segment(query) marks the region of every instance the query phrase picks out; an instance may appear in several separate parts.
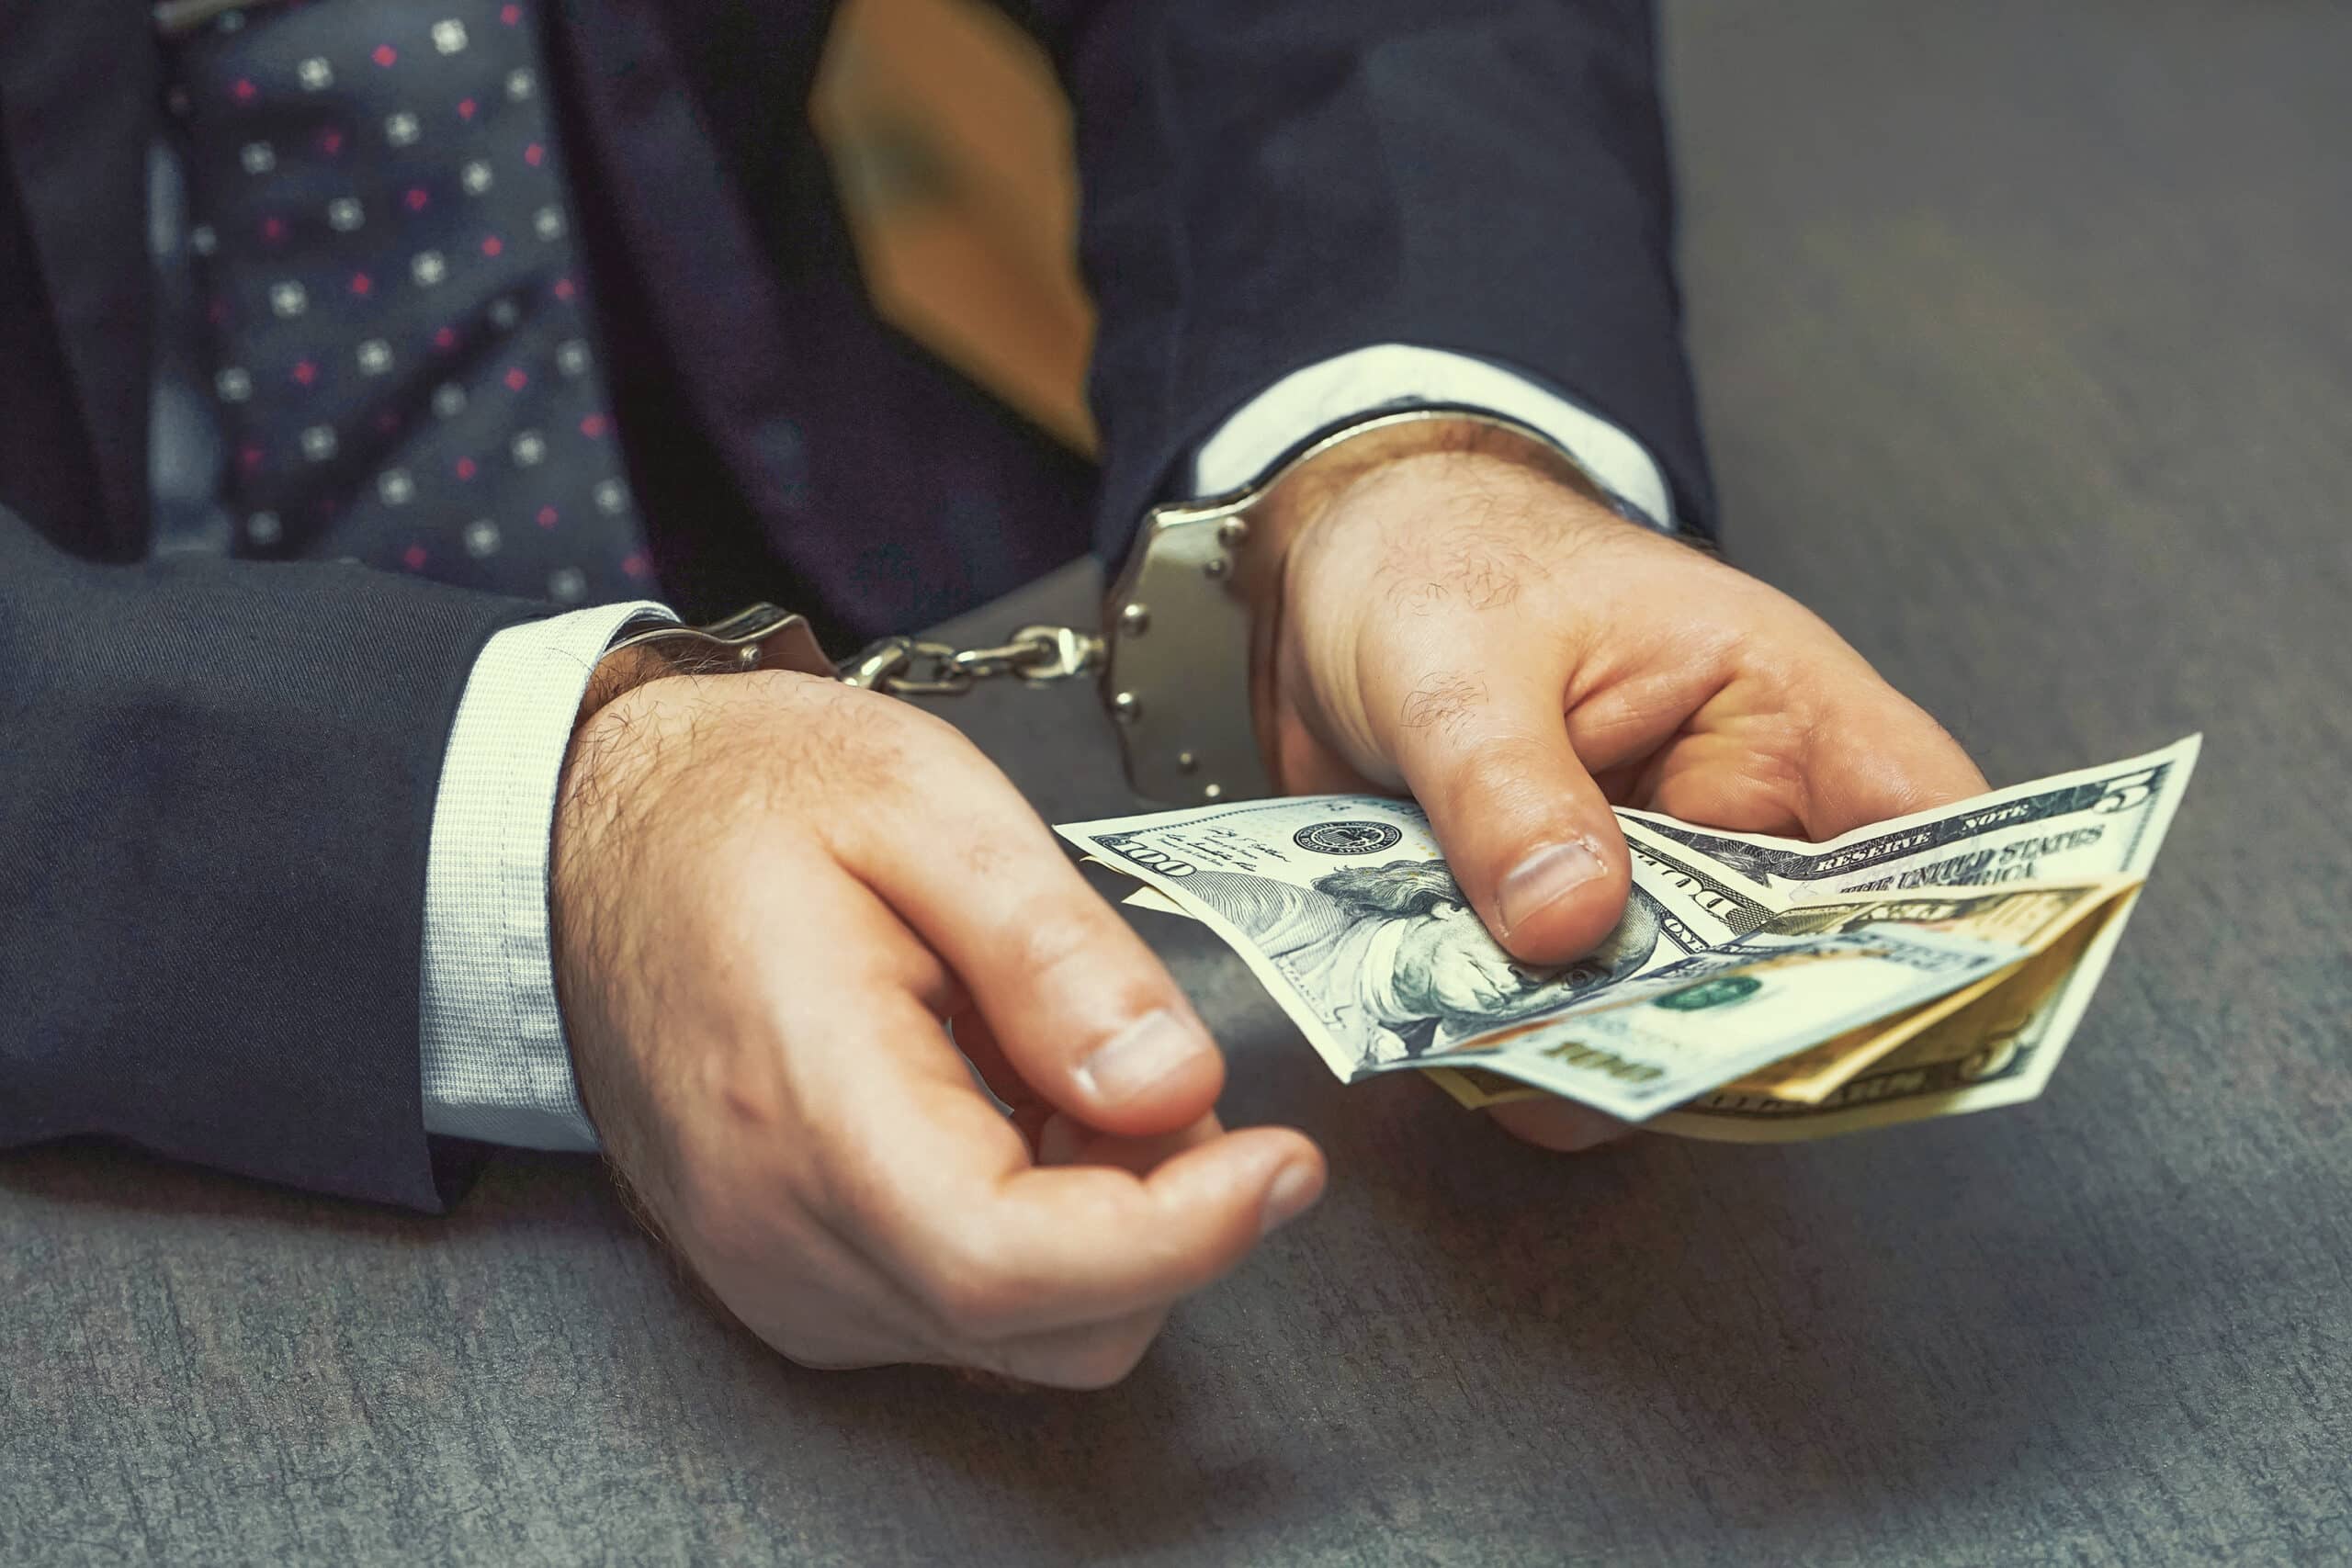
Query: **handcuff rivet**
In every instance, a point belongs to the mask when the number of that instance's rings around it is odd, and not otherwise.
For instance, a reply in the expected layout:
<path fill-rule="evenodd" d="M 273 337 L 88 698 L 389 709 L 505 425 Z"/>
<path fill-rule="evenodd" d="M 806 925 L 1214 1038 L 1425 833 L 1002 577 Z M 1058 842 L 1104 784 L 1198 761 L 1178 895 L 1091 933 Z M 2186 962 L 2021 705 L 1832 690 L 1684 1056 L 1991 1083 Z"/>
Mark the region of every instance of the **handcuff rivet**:
<path fill-rule="evenodd" d="M 1203 798 L 1207 801 L 1214 802 L 1222 798 L 1224 792 L 1220 784 L 1211 783 L 1203 787 Z"/>
<path fill-rule="evenodd" d="M 1229 570 L 1229 562 L 1224 556 L 1218 556 L 1203 562 L 1202 570 L 1208 579 L 1216 580 L 1224 578 Z"/>
<path fill-rule="evenodd" d="M 1237 548 L 1246 542 L 1250 536 L 1250 525 L 1246 519 L 1236 517 L 1226 520 L 1218 525 L 1217 540 L 1227 548 Z"/>
<path fill-rule="evenodd" d="M 1123 629 L 1130 635 L 1141 636 L 1148 629 L 1149 616 L 1148 607 L 1140 603 L 1129 603 L 1123 607 L 1120 613 L 1120 619 Z"/>
<path fill-rule="evenodd" d="M 1142 705 L 1136 694 L 1127 690 L 1114 694 L 1111 701 L 1113 715 L 1119 722 L 1131 723 L 1139 717 Z"/>
<path fill-rule="evenodd" d="M 1198 765 L 1197 754 L 1190 750 L 1182 750 L 1177 754 L 1176 764 L 1179 771 L 1187 773 L 1194 772 Z"/>

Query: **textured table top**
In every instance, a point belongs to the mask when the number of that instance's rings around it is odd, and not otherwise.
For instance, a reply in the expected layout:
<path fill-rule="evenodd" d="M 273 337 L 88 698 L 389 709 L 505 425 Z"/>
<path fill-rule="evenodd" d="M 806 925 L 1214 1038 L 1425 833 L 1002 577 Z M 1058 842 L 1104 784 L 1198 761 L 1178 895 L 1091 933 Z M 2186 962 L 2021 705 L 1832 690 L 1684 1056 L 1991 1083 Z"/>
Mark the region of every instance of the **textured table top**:
<path fill-rule="evenodd" d="M 1669 6 L 1694 333 L 1736 558 L 1813 604 L 1958 732 L 1998 783 L 2120 756 L 2202 728 L 2204 761 L 2130 937 L 2052 1090 L 2034 1106 L 1805 1147 L 1740 1149 L 1647 1140 L 1577 1160 L 1521 1149 L 1417 1082 L 1336 1086 L 1233 962 L 1180 922 L 1138 915 L 1234 1051 L 1228 1118 L 1295 1122 L 1330 1150 L 1331 1196 L 1229 1283 L 1189 1304 L 1132 1381 L 1099 1396 L 983 1392 L 932 1371 L 805 1374 L 719 1325 L 644 1241 L 585 1159 L 505 1157 L 448 1221 L 374 1213 L 87 1148 L 0 1156 L 0 1560 L 671 1562 L 2344 1562 L 2352 1548 L 2352 845 L 2345 827 L 2352 727 L 2343 625 L 2352 603 L 2351 11 L 2326 0 L 2224 6 L 2185 0 L 1978 0 L 1965 7 L 1804 0 L 1778 6 Z M 1054 815 L 1124 807 L 1085 694 L 1007 692 L 953 709 Z M 975 631 L 1084 605 L 1074 578 L 977 617 Z"/>

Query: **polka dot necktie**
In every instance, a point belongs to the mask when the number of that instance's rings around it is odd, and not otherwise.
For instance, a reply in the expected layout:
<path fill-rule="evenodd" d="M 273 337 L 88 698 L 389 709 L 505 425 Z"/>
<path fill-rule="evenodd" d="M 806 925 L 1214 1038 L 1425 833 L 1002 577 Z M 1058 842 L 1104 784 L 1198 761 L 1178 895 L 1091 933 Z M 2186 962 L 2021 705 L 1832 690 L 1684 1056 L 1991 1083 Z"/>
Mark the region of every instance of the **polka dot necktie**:
<path fill-rule="evenodd" d="M 171 103 L 188 175 L 192 249 L 215 348 L 213 380 L 231 453 L 225 496 L 243 557 L 347 558 L 474 587 L 577 604 L 640 596 L 651 588 L 648 550 L 622 468 L 594 351 L 532 6 L 511 0 L 317 0 L 228 11 L 175 44 Z"/>

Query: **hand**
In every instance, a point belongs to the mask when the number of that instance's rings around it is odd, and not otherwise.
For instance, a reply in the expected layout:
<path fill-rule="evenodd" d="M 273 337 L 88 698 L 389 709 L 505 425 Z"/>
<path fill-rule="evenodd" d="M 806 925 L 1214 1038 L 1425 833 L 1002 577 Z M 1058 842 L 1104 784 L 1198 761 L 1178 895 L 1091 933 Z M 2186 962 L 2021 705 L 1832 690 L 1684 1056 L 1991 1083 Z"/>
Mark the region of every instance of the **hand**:
<path fill-rule="evenodd" d="M 1280 573 L 1260 596 L 1259 717 L 1279 786 L 1290 792 L 1408 790 L 1423 805 L 1460 885 L 1494 936 L 1519 958 L 1549 964 L 1589 953 L 1619 920 L 1630 888 L 1630 859 L 1610 806 L 1626 805 L 1736 830 L 1817 839 L 1984 791 L 1984 779 L 1946 731 L 1888 684 L 1822 621 L 1785 595 L 1690 547 L 1631 522 L 1533 468 L 1491 452 L 1430 447 L 1323 477 L 1296 517 Z M 1498 1107 L 1498 1122 L 1552 1147 L 1584 1147 L 1623 1128 L 1563 1100 Z"/>
<path fill-rule="evenodd" d="M 1285 1129 L 1223 1133 L 1210 1112 L 1223 1078 L 1219 1053 L 1167 973 L 1080 877 L 1008 782 L 948 727 L 898 700 L 780 671 L 646 682 L 598 708 L 576 733 L 559 799 L 550 895 L 558 987 L 584 1100 L 610 1157 L 647 1216 L 725 1308 L 788 1358 L 814 1367 L 939 1361 L 1073 1388 L 1114 1382 L 1140 1358 L 1175 1300 L 1232 1269 L 1262 1235 L 1320 1195 L 1324 1163 L 1311 1142 Z M 1017 1113 L 1009 1120 L 978 1090 L 957 1046 Z"/>

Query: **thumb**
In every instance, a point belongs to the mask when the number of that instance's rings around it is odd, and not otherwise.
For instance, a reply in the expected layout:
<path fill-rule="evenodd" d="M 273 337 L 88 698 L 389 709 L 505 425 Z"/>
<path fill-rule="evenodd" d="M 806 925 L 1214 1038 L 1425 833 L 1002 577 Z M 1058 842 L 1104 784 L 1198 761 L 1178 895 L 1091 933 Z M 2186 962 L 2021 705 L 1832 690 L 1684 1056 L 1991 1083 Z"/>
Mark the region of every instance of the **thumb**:
<path fill-rule="evenodd" d="M 1604 795 L 1570 746 L 1557 695 L 1539 696 L 1534 688 L 1497 689 L 1481 680 L 1475 687 L 1450 682 L 1447 712 L 1433 715 L 1410 701 L 1403 705 L 1391 751 L 1408 785 L 1428 814 L 1455 878 L 1491 932 L 1515 956 L 1534 963 L 1563 963 L 1596 949 L 1622 917 L 1630 885 L 1630 858 L 1614 816 Z"/>

